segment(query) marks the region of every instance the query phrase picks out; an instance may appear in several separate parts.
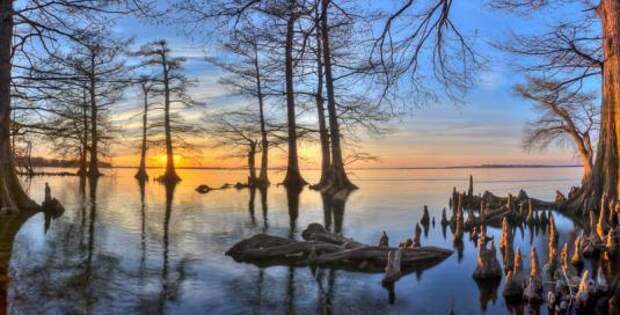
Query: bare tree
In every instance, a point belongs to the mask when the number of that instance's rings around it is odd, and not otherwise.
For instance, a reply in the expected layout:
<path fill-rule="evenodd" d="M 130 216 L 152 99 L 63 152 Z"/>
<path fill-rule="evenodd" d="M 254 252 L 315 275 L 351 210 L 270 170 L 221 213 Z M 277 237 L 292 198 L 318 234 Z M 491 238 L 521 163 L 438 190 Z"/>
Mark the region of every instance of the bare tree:
<path fill-rule="evenodd" d="M 616 122 L 620 121 L 618 108 L 620 104 L 620 83 L 620 54 L 618 50 L 620 38 L 620 3 L 615 0 L 601 0 L 596 5 L 589 1 L 553 0 L 548 1 L 526 0 L 489 0 L 490 4 L 497 8 L 527 14 L 548 10 L 553 11 L 560 5 L 569 10 L 574 10 L 572 14 L 564 14 L 579 24 L 600 22 L 600 26 L 592 29 L 571 27 L 575 22 L 568 23 L 560 22 L 547 34 L 552 40 L 541 45 L 523 45 L 522 54 L 541 58 L 540 69 L 551 70 L 549 75 L 560 76 L 561 85 L 581 84 L 585 78 L 596 76 L 600 71 L 602 78 L 602 100 L 599 139 L 595 161 L 591 174 L 579 191 L 565 206 L 572 209 L 598 209 L 602 195 L 615 200 L 620 194 L 620 182 L 618 178 L 620 171 L 620 143 L 618 139 Z M 404 0 L 402 6 L 387 19 L 384 30 L 377 43 L 381 63 L 393 67 L 391 73 L 401 74 L 406 70 L 413 74 L 422 62 L 421 54 L 426 46 L 434 50 L 433 66 L 440 81 L 458 87 L 467 87 L 470 76 L 456 75 L 447 67 L 450 61 L 475 60 L 476 54 L 450 18 L 452 1 L 448 0 L 433 0 L 427 2 L 428 6 L 425 11 L 418 2 L 411 0 Z M 450 32 L 458 45 L 463 58 L 447 58 L 445 40 L 450 38 L 445 31 Z M 581 44 L 599 41 L 593 48 L 583 50 Z M 563 49 L 557 50 L 545 45 L 555 45 L 559 43 L 566 44 Z M 411 27 L 398 27 L 398 21 L 411 23 Z M 563 66 L 572 67 L 567 76 L 563 76 Z M 406 33 L 395 37 L 393 32 L 404 29 Z M 417 9 L 420 14 L 407 14 Z M 403 59 L 407 61 L 403 66 L 398 66 Z M 394 45 L 396 37 L 398 42 L 406 45 Z M 584 30 L 591 33 L 586 36 L 582 36 Z M 600 69 L 603 60 L 605 65 Z"/>
<path fill-rule="evenodd" d="M 160 40 L 145 45 L 135 54 L 144 58 L 143 65 L 161 68 L 161 72 L 153 79 L 161 88 L 163 96 L 163 121 L 160 123 L 163 128 L 165 150 L 166 154 L 166 164 L 165 173 L 157 180 L 167 184 L 176 183 L 181 180 L 176 171 L 174 156 L 173 131 L 178 135 L 184 134 L 197 133 L 198 129 L 186 123 L 182 124 L 179 109 L 201 104 L 194 101 L 186 92 L 191 83 L 181 72 L 183 63 L 186 62 L 184 58 L 171 56 L 171 51 L 166 41 Z M 177 140 L 176 146 L 188 143 L 180 143 Z M 177 105 L 177 110 L 173 109 L 173 105 Z"/>
<path fill-rule="evenodd" d="M 285 8 L 281 10 L 283 18 L 286 20 L 285 61 L 286 102 L 287 114 L 288 138 L 288 156 L 287 171 L 283 183 L 286 186 L 291 189 L 297 189 L 302 187 L 308 183 L 303 178 L 300 171 L 297 147 L 297 132 L 295 100 L 294 73 L 293 47 L 295 32 L 294 34 L 295 23 L 299 17 L 300 13 L 300 8 L 296 0 L 290 0 Z"/>
<path fill-rule="evenodd" d="M 529 71 L 546 72 L 546 76 L 558 82 L 558 87 L 567 88 L 577 91 L 581 90 L 589 80 L 602 81 L 598 144 L 591 173 L 583 182 L 582 186 L 563 207 L 575 210 L 598 209 L 602 195 L 614 200 L 619 197 L 620 183 L 618 179 L 620 172 L 620 146 L 616 129 L 618 106 L 620 106 L 619 80 L 620 70 L 620 54 L 616 51 L 620 44 L 619 39 L 620 29 L 620 4 L 613 0 L 602 0 L 596 5 L 588 1 L 560 1 L 496 0 L 491 3 L 501 9 L 523 13 L 542 12 L 546 10 L 554 10 L 555 6 L 561 3 L 574 3 L 575 13 L 566 21 L 560 21 L 545 33 L 532 36 L 517 35 L 516 37 L 523 45 L 508 44 L 509 50 L 523 56 L 536 57 L 533 65 L 523 67 Z M 527 52 L 523 49 L 526 45 L 530 46 Z"/>
<path fill-rule="evenodd" d="M 403 0 L 395 12 L 388 14 L 383 30 L 376 40 L 371 56 L 372 62 L 378 64 L 384 69 L 386 94 L 397 85 L 401 77 L 407 75 L 410 79 L 412 90 L 419 95 L 413 101 L 422 103 L 426 99 L 436 98 L 442 94 L 432 91 L 433 84 L 438 83 L 445 95 L 456 101 L 474 84 L 473 72 L 483 66 L 483 59 L 475 50 L 471 41 L 454 22 L 452 16 L 453 0 L 429 0 L 425 1 Z M 430 53 L 430 59 L 425 59 Z"/>
<path fill-rule="evenodd" d="M 315 53 L 316 57 L 316 87 L 315 98 L 319 131 L 319 137 L 321 148 L 321 176 L 319 181 L 315 186 L 318 188 L 326 187 L 329 183 L 329 172 L 331 164 L 331 156 L 329 136 L 329 132 L 327 128 L 325 113 L 325 102 L 323 93 L 324 89 L 324 75 L 323 50 L 321 28 L 317 26 L 320 25 L 322 12 L 319 5 L 316 5 L 315 12 L 315 23 L 317 27 L 315 31 L 316 37 L 315 41 L 316 45 Z"/>
<path fill-rule="evenodd" d="M 260 127 L 260 135 L 261 155 L 260 172 L 256 184 L 260 187 L 267 187 L 270 183 L 268 176 L 269 160 L 269 142 L 266 122 L 267 100 L 269 95 L 266 91 L 275 81 L 271 74 L 274 72 L 274 64 L 268 64 L 266 60 L 264 39 L 259 29 L 254 26 L 248 25 L 233 32 L 232 36 L 223 44 L 224 49 L 237 59 L 232 62 L 226 62 L 213 58 L 209 58 L 210 61 L 225 71 L 226 75 L 220 81 L 220 83 L 231 88 L 234 94 L 244 96 L 256 100 L 258 111 L 258 123 Z"/>
<path fill-rule="evenodd" d="M 122 96 L 123 91 L 127 86 L 127 68 L 123 59 L 125 53 L 126 41 L 114 41 L 103 37 L 101 33 L 86 34 L 89 39 L 83 39 L 83 49 L 78 48 L 69 60 L 73 60 L 78 73 L 85 78 L 88 97 L 90 119 L 89 124 L 90 129 L 89 162 L 88 174 L 92 177 L 97 177 L 101 175 L 98 167 L 99 159 L 100 142 L 106 139 L 99 133 L 105 125 L 105 116 L 110 107 L 119 101 Z"/>
<path fill-rule="evenodd" d="M 219 114 L 208 115 L 204 120 L 207 126 L 208 133 L 214 135 L 215 140 L 212 146 L 216 148 L 228 148 L 229 152 L 225 157 L 234 158 L 247 158 L 247 164 L 249 173 L 247 182 L 249 186 L 254 187 L 261 185 L 256 170 L 256 155 L 263 147 L 257 147 L 260 142 L 263 135 L 263 128 L 260 123 L 260 113 L 250 110 L 248 111 L 236 111 L 226 112 Z M 269 142 L 272 145 L 277 144 L 277 141 Z"/>
<path fill-rule="evenodd" d="M 140 89 L 142 93 L 142 135 L 141 139 L 140 160 L 138 170 L 134 177 L 142 182 L 147 181 L 149 177 L 146 170 L 146 155 L 148 147 L 148 115 L 150 102 L 149 98 L 154 88 L 153 83 L 150 78 L 146 76 L 142 76 L 139 81 Z"/>
<path fill-rule="evenodd" d="M 355 189 L 358 187 L 351 183 L 345 171 L 341 141 L 340 126 L 339 126 L 334 87 L 334 78 L 332 70 L 332 62 L 330 46 L 330 35 L 329 37 L 330 26 L 328 22 L 328 11 L 330 4 L 330 0 L 322 0 L 321 5 L 322 10 L 321 17 L 320 30 L 322 46 L 322 54 L 325 71 L 325 78 L 327 97 L 327 107 L 329 115 L 329 124 L 331 151 L 331 165 L 329 173 L 328 181 L 330 188 L 343 189 Z"/>
<path fill-rule="evenodd" d="M 227 29 L 233 31 L 244 25 L 244 21 L 255 21 L 266 20 L 265 26 L 271 27 L 265 30 L 266 35 L 275 40 L 276 49 L 283 50 L 284 59 L 282 64 L 285 89 L 283 93 L 286 105 L 286 118 L 288 130 L 288 149 L 287 170 L 283 183 L 287 188 L 299 189 L 307 184 L 300 173 L 298 150 L 297 152 L 298 140 L 295 83 L 295 71 L 299 60 L 295 55 L 296 50 L 295 44 L 299 34 L 296 33 L 296 28 L 302 15 L 309 9 L 304 1 L 294 0 L 279 1 L 267 0 L 221 0 L 211 1 L 206 4 L 201 1 L 189 1 L 179 1 L 175 6 L 183 13 L 182 20 L 191 25 L 215 25 L 218 30 Z M 214 34 L 219 32 L 208 32 Z"/>
<path fill-rule="evenodd" d="M 71 39 L 76 32 L 101 21 L 97 16 L 108 13 L 121 12 L 131 12 L 140 1 L 97 1 L 93 0 L 41 1 L 18 1 L 9 0 L 0 2 L 0 187 L 0 205 L 6 209 L 35 209 L 39 207 L 24 192 L 15 173 L 14 159 L 12 153 L 9 133 L 12 105 L 13 90 L 18 95 L 20 75 L 15 72 L 29 68 L 27 55 L 34 52 L 35 47 L 42 47 L 39 51 L 49 52 L 56 48 L 57 43 L 65 39 Z M 19 64 L 18 59 L 25 62 Z"/>
<path fill-rule="evenodd" d="M 536 110 L 540 112 L 539 118 L 529 123 L 524 143 L 526 148 L 543 148 L 555 142 L 564 140 L 568 138 L 575 146 L 581 158 L 583 165 L 583 181 L 589 177 L 593 165 L 594 151 L 592 146 L 591 135 L 595 132 L 598 116 L 598 106 L 594 106 L 595 95 L 575 92 L 561 88 L 558 82 L 548 81 L 540 79 L 530 78 L 527 85 L 518 85 L 515 89 L 518 94 L 525 99 L 533 102 Z"/>

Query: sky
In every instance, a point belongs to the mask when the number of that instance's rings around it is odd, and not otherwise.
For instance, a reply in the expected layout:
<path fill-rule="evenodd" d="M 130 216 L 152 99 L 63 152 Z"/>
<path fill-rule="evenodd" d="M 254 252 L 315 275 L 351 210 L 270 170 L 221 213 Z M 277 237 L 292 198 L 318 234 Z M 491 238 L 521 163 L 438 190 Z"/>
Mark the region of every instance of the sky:
<path fill-rule="evenodd" d="M 432 167 L 489 164 L 576 164 L 578 160 L 572 147 L 555 146 L 543 151 L 529 152 L 522 148 L 522 139 L 527 122 L 535 117 L 532 105 L 516 97 L 512 91 L 515 84 L 523 80 L 511 63 L 511 57 L 497 51 L 491 44 L 506 37 L 511 30 L 526 31 L 537 31 L 554 20 L 553 13 L 533 18 L 501 13 L 490 9 L 480 0 L 455 1 L 452 18 L 470 36 L 476 38 L 476 46 L 488 60 L 487 69 L 477 74 L 477 84 L 459 104 L 443 99 L 424 106 L 413 106 L 408 112 L 389 123 L 390 132 L 383 135 L 362 134 L 354 143 L 356 150 L 367 152 L 377 157 L 377 161 L 359 162 L 353 167 Z M 114 30 L 121 36 L 134 36 L 137 44 L 159 39 L 167 39 L 176 55 L 188 58 L 185 71 L 188 77 L 196 79 L 198 84 L 189 92 L 195 99 L 205 102 L 207 112 L 237 106 L 242 102 L 251 102 L 229 97 L 227 89 L 217 83 L 222 73 L 205 60 L 206 55 L 217 56 L 221 53 L 216 46 L 208 44 L 197 35 L 189 36 L 174 25 L 151 25 L 129 17 L 120 18 Z M 177 156 L 180 166 L 224 167 L 244 166 L 246 161 L 225 158 L 226 150 L 207 147 L 193 157 Z M 138 99 L 127 98 L 114 112 L 112 119 L 116 125 L 128 129 L 140 128 L 137 106 Z M 120 141 L 111 151 L 116 153 L 111 157 L 112 164 L 126 166 L 138 165 L 137 147 Z M 317 144 L 300 144 L 302 168 L 320 168 Z M 285 164 L 285 153 L 281 151 L 272 152 L 272 166 L 279 167 Z M 164 163 L 160 153 L 154 152 L 148 160 L 150 166 L 160 166 Z M 393 2 L 381 1 L 381 6 L 389 7 Z"/>

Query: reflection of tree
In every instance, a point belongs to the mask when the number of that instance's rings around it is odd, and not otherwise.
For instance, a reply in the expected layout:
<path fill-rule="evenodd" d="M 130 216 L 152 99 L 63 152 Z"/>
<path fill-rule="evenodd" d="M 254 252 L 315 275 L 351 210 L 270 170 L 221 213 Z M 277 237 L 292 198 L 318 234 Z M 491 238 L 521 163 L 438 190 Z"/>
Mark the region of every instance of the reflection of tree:
<path fill-rule="evenodd" d="M 289 218 L 290 225 L 289 228 L 289 238 L 293 239 L 296 231 L 296 222 L 299 215 L 299 203 L 301 191 L 303 190 L 303 186 L 302 188 L 287 188 L 286 190 L 287 194 L 287 198 Z"/>
<path fill-rule="evenodd" d="M 336 194 L 321 193 L 324 215 L 325 227 L 331 231 L 330 227 L 332 223 L 332 218 L 334 223 L 334 228 L 333 232 L 338 233 L 342 233 L 342 231 L 344 216 L 346 203 L 351 192 L 350 190 L 344 190 L 334 193 Z"/>
<path fill-rule="evenodd" d="M 333 217 L 332 209 L 330 204 L 329 195 L 326 193 L 321 193 L 321 197 L 323 206 L 324 221 L 324 225 L 327 230 L 331 232 L 332 230 L 332 226 L 331 228 L 332 222 L 332 215 Z"/>
<path fill-rule="evenodd" d="M 163 228 L 163 244 L 161 277 L 162 287 L 159 297 L 159 304 L 158 313 L 160 314 L 164 313 L 166 301 L 176 301 L 178 296 L 180 295 L 181 284 L 187 277 L 187 269 L 190 261 L 186 259 L 182 259 L 177 265 L 173 276 L 170 271 L 170 250 L 169 246 L 170 240 L 170 224 L 172 212 L 172 207 L 176 185 L 176 183 L 166 183 L 165 186 L 166 193 L 165 212 Z"/>
<path fill-rule="evenodd" d="M 332 306 L 334 287 L 336 276 L 336 270 L 330 269 L 319 269 L 316 276 L 316 279 L 319 290 L 319 296 L 320 314 L 332 314 Z M 324 282 L 327 282 L 327 288 L 325 288 Z M 327 277 L 327 280 L 324 278 Z"/>
<path fill-rule="evenodd" d="M 146 212 L 145 193 L 145 189 L 146 181 L 144 180 L 138 179 L 139 186 L 140 190 L 141 214 L 141 249 L 140 272 L 140 279 L 144 279 L 146 262 Z"/>
<path fill-rule="evenodd" d="M 165 204 L 165 212 L 163 230 L 163 263 L 161 273 L 162 289 L 159 301 L 159 314 L 163 313 L 166 300 L 174 298 L 173 291 L 172 293 L 169 278 L 169 231 L 173 200 L 174 198 L 174 193 L 176 186 L 176 182 L 170 182 L 165 184 L 166 197 Z"/>
<path fill-rule="evenodd" d="M 10 258 L 18 270 L 14 275 L 8 295 L 12 311 L 19 313 L 35 314 L 48 313 L 69 314 L 98 313 L 121 313 L 132 312 L 153 314 L 163 312 L 167 301 L 177 301 L 182 284 L 188 276 L 191 260 L 181 259 L 175 264 L 169 257 L 171 237 L 173 189 L 166 191 L 166 204 L 162 229 L 164 235 L 162 245 L 164 250 L 162 266 L 158 267 L 148 263 L 146 228 L 146 202 L 144 198 L 145 188 L 140 187 L 142 220 L 136 245 L 136 260 L 124 258 L 113 249 L 111 254 L 101 246 L 117 239 L 106 239 L 108 228 L 116 228 L 101 222 L 101 210 L 106 208 L 101 204 L 106 201 L 105 191 L 111 189 L 101 189 L 102 194 L 97 194 L 96 182 L 91 188 L 90 202 L 79 203 L 75 209 L 76 216 L 66 216 L 54 223 L 45 237 L 45 246 L 43 251 L 32 251 L 26 244 L 39 236 L 31 236 L 29 232 L 18 238 L 13 246 L 15 235 L 28 217 L 21 217 L 13 223 L 6 219 L 0 223 L 0 280 L 2 285 L 2 303 L 7 304 L 8 267 Z M 161 289 L 147 285 L 162 281 Z M 100 184 L 108 183 L 108 178 L 104 178 Z M 141 248 L 143 257 L 138 257 Z M 15 251 L 11 256 L 11 250 L 15 246 Z"/>
<path fill-rule="evenodd" d="M 86 273 L 88 279 L 91 275 L 91 269 L 93 254 L 95 243 L 95 224 L 97 216 L 97 207 L 96 198 L 98 181 L 99 177 L 97 176 L 90 176 L 89 179 L 90 210 L 89 226 L 88 231 L 87 256 L 86 267 Z"/>
<path fill-rule="evenodd" d="M 29 213 L 22 213 L 16 216 L 4 218 L 0 222 L 0 310 L 7 310 L 7 293 L 10 282 L 9 272 L 9 268 L 15 237 L 23 225 L 35 212 L 31 212 Z"/>
<path fill-rule="evenodd" d="M 255 185 L 248 188 L 250 196 L 249 194 L 248 210 L 250 215 L 250 219 L 253 227 L 256 226 L 255 207 L 256 189 Z"/>
<path fill-rule="evenodd" d="M 287 309 L 286 314 L 295 314 L 295 268 L 293 267 L 288 267 L 288 269 L 286 300 Z"/>
<path fill-rule="evenodd" d="M 268 223 L 268 201 L 267 197 L 268 187 L 259 187 L 259 189 L 261 197 L 261 204 L 263 220 L 263 233 L 265 233 L 268 229 L 269 228 Z"/>
<path fill-rule="evenodd" d="M 479 301 L 482 314 L 486 312 L 488 304 L 491 300 L 494 304 L 497 298 L 497 290 L 500 284 L 501 278 L 496 280 L 475 281 L 478 287 L 479 291 Z"/>

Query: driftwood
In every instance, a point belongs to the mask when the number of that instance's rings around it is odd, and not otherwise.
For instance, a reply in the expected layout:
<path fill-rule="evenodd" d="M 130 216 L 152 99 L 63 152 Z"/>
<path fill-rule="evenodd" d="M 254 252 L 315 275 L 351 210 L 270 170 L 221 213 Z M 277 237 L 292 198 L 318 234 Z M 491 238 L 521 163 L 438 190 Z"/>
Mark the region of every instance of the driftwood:
<path fill-rule="evenodd" d="M 251 187 L 251 185 L 246 183 L 236 182 L 238 183 L 234 184 L 226 183 L 219 187 L 211 187 L 207 185 L 203 184 L 198 186 L 195 190 L 197 192 L 201 194 L 205 194 L 211 191 L 218 190 L 224 190 L 232 188 L 239 190 Z"/>
<path fill-rule="evenodd" d="M 262 234 L 258 234 L 250 238 L 240 241 L 229 249 L 225 254 L 240 262 L 252 263 L 261 266 L 287 265 L 292 266 L 315 266 L 341 269 L 360 272 L 379 273 L 385 271 L 388 264 L 388 253 L 400 251 L 400 269 L 403 274 L 427 269 L 441 262 L 452 254 L 451 250 L 428 246 L 416 248 L 400 248 L 372 246 L 360 243 L 348 238 L 329 232 L 321 225 L 317 223 L 311 223 L 302 233 L 303 241 L 293 240 L 281 237 Z"/>

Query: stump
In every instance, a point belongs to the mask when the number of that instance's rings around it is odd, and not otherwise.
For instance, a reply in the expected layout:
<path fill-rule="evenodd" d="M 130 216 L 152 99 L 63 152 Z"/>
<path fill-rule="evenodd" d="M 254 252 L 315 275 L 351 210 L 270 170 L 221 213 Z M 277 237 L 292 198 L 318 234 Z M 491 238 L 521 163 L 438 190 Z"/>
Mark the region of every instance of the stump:
<path fill-rule="evenodd" d="M 401 267 L 402 250 L 401 248 L 388 252 L 387 263 L 385 269 L 385 274 L 382 283 L 383 286 L 387 286 L 392 283 L 396 282 L 402 276 Z"/>
<path fill-rule="evenodd" d="M 494 245 L 494 241 L 489 242 L 491 247 L 487 246 L 485 238 L 481 237 L 478 242 L 478 252 L 477 265 L 475 270 L 473 274 L 474 279 L 481 280 L 497 279 L 500 278 L 502 273 L 500 264 L 496 256 L 496 249 Z"/>

